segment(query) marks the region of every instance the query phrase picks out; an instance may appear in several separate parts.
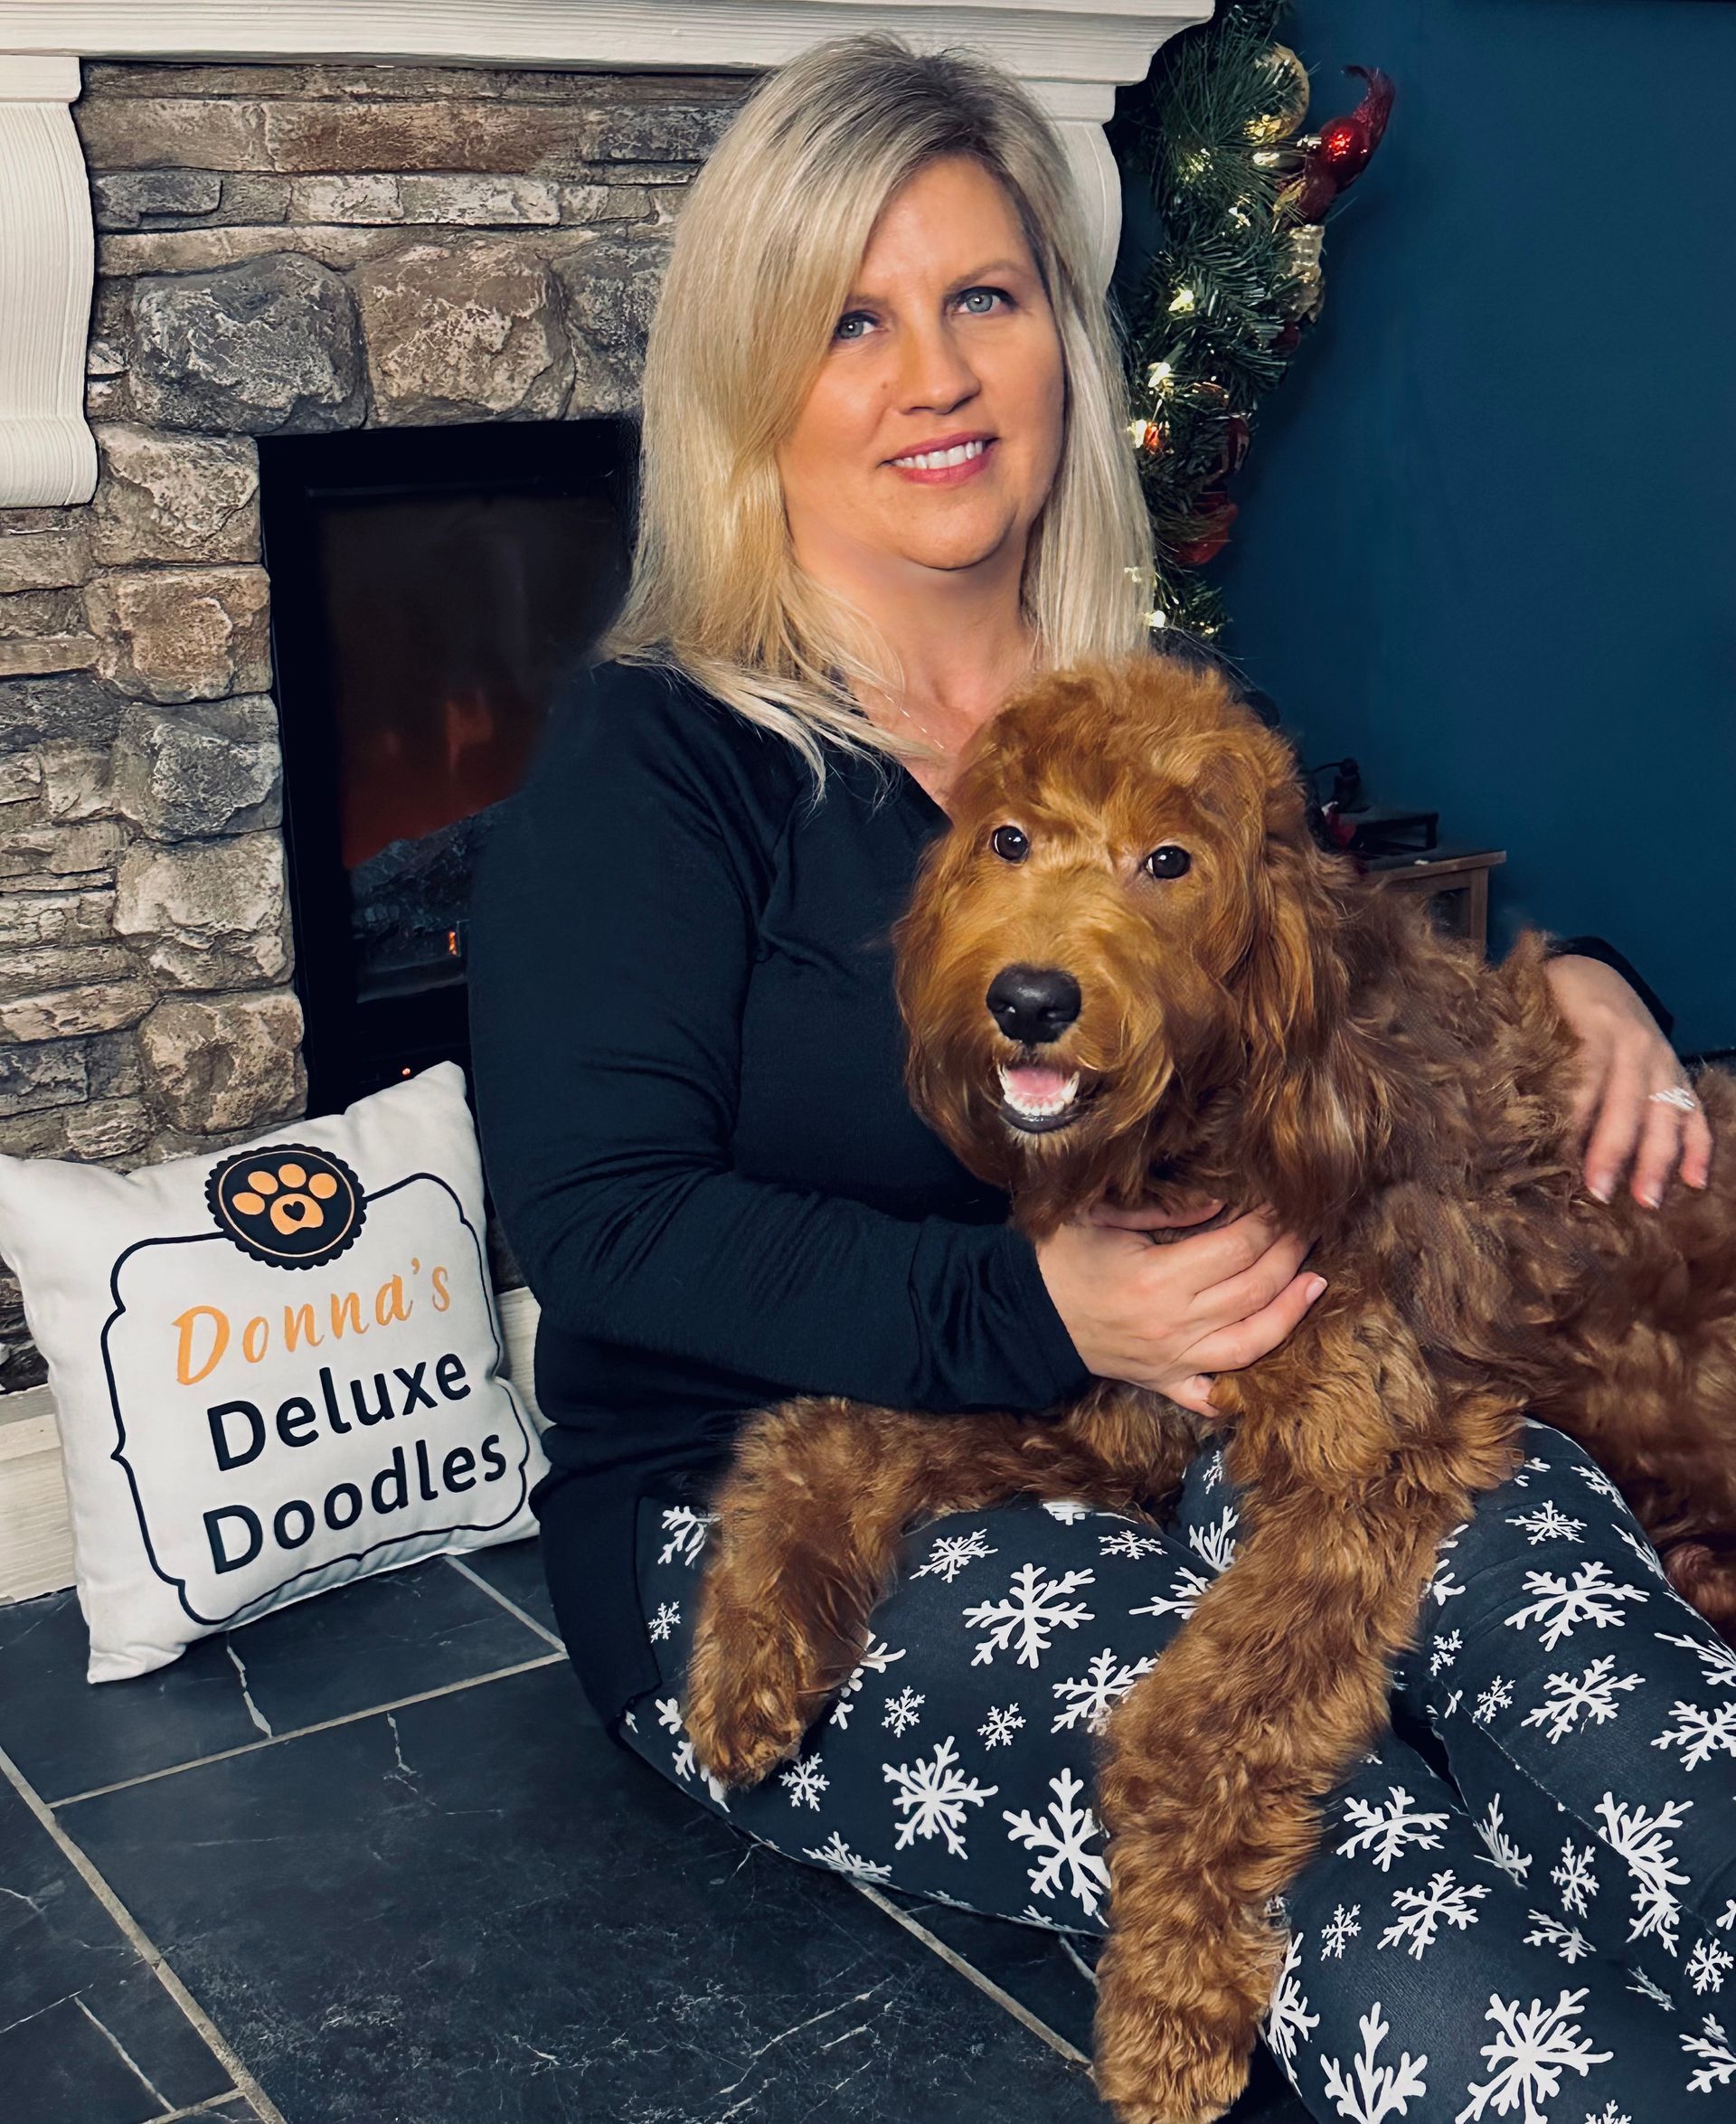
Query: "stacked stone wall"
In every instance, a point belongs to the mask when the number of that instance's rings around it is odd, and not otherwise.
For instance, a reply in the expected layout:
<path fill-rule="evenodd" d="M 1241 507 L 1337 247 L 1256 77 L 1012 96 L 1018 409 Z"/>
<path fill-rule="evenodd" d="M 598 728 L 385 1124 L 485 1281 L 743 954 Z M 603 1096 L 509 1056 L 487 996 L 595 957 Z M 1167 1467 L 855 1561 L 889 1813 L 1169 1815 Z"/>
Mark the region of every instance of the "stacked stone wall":
<path fill-rule="evenodd" d="M 299 1111 L 305 1094 L 287 901 L 268 581 L 260 559 L 257 438 L 373 426 L 570 418 L 630 409 L 670 227 L 684 188 L 745 92 L 743 79 L 417 67 L 91 64 L 74 113 L 91 176 L 99 248 L 86 394 L 101 468 L 93 502 L 65 509 L 0 510 L 0 1151 L 132 1163 L 241 1139 Z M 0 1387 L 40 1378 L 11 1279 L 0 1274 Z"/>

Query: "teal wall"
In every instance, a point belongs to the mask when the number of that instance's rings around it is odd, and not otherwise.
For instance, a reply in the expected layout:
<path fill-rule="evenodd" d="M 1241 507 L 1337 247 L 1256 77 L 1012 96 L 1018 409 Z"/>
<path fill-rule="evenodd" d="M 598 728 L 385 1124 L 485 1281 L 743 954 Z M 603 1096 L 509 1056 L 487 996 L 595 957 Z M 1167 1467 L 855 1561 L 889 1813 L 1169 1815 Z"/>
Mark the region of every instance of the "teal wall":
<path fill-rule="evenodd" d="M 1627 952 L 1675 1011 L 1684 1051 L 1736 1045 L 1736 0 L 1297 0 L 1288 35 L 1314 74 L 1316 120 L 1355 101 L 1343 62 L 1382 64 L 1400 85 L 1388 141 L 1327 231 L 1326 314 L 1261 418 L 1236 492 L 1243 514 L 1218 573 L 1234 618 L 1227 647 L 1314 759 L 1356 753 L 1376 799 L 1438 807 L 1445 836 L 1509 851 L 1495 889 L 1496 921 L 1601 933 Z"/>

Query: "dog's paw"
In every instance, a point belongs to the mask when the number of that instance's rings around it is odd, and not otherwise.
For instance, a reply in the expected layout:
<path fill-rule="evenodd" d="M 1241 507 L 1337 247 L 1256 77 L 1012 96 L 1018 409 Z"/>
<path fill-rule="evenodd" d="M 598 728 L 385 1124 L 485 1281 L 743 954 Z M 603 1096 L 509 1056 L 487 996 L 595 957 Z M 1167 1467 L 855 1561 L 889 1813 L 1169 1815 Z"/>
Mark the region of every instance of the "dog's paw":
<path fill-rule="evenodd" d="M 684 1723 L 700 1764 L 728 1788 L 750 1787 L 797 1753 L 807 1727 L 807 1700 L 803 1688 L 803 1664 L 791 1648 L 762 1641 L 748 1657 L 738 1661 L 710 1656 L 703 1641 L 697 1645 L 689 1666 Z"/>
<path fill-rule="evenodd" d="M 1247 2086 L 1253 2041 L 1232 2040 L 1202 2025 L 1201 2016 L 1154 2001 L 1144 1989 L 1103 1963 L 1111 1959 L 1108 1952 L 1099 1963 L 1094 2074 L 1099 2090 L 1122 2124 L 1212 2124 L 1226 2114 Z"/>

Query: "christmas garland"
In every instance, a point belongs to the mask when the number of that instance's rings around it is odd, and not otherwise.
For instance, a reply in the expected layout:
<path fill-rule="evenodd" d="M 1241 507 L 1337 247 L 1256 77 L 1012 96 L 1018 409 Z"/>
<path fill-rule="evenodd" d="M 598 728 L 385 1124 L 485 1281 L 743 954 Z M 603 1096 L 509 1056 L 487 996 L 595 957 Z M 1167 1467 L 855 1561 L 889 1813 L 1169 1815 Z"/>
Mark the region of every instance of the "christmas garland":
<path fill-rule="evenodd" d="M 1157 545 L 1149 622 L 1210 640 L 1225 623 L 1221 597 L 1196 571 L 1223 550 L 1238 510 L 1225 486 L 1246 455 L 1255 408 L 1283 374 L 1303 335 L 1320 312 L 1322 226 L 1335 202 L 1366 166 L 1384 131 L 1393 88 L 1380 71 L 1352 66 L 1366 90 L 1355 111 L 1304 135 L 1310 90 L 1307 69 L 1273 34 L 1288 0 L 1222 0 L 1213 21 L 1180 33 L 1162 49 L 1147 82 L 1124 99 L 1111 136 L 1124 166 L 1147 178 L 1165 233 L 1127 305 L 1134 443 Z"/>

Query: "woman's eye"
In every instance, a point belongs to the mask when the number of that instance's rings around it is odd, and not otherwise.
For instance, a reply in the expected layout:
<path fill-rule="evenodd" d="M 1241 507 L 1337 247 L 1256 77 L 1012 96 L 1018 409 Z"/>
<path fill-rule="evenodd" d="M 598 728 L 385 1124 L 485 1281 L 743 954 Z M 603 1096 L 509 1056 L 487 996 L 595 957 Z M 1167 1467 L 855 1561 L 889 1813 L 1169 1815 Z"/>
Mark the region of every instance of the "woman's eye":
<path fill-rule="evenodd" d="M 958 298 L 960 306 L 969 314 L 979 316 L 990 315 L 1008 299 L 1003 290 L 984 287 L 966 290 Z"/>
<path fill-rule="evenodd" d="M 1029 844 L 1026 836 L 1014 826 L 1003 826 L 996 828 L 991 836 L 991 845 L 995 853 L 1005 860 L 1013 863 L 1023 862 L 1029 851 Z"/>
<path fill-rule="evenodd" d="M 858 341 L 873 325 L 873 319 L 868 313 L 858 311 L 844 314 L 835 328 L 835 340 Z"/>
<path fill-rule="evenodd" d="M 1150 852 L 1144 860 L 1143 868 L 1151 876 L 1157 879 L 1175 879 L 1185 874 L 1191 867 L 1192 857 L 1189 852 L 1177 845 L 1165 844 Z"/>

